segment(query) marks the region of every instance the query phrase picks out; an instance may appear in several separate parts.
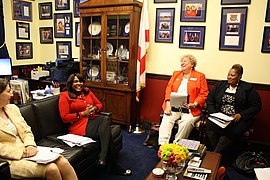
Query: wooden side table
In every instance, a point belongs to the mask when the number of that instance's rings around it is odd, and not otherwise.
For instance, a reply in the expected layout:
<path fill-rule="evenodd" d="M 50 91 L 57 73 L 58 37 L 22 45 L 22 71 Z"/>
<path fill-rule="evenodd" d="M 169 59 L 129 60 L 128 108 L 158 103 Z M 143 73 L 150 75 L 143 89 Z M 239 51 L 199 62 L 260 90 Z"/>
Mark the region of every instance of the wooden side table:
<path fill-rule="evenodd" d="M 218 170 L 222 155 L 219 153 L 212 152 L 208 151 L 206 151 L 205 155 L 204 155 L 202 163 L 200 167 L 206 168 L 211 170 L 211 174 L 208 176 L 207 180 L 215 180 L 216 175 Z M 165 179 L 165 176 L 161 177 L 156 177 L 150 172 L 145 179 L 146 180 L 161 180 Z M 179 179 L 188 180 L 190 180 L 190 178 L 186 177 L 183 176 L 184 169 L 181 174 L 180 172 L 179 176 L 178 174 Z M 156 168 L 161 168 L 161 160 L 156 166 Z"/>

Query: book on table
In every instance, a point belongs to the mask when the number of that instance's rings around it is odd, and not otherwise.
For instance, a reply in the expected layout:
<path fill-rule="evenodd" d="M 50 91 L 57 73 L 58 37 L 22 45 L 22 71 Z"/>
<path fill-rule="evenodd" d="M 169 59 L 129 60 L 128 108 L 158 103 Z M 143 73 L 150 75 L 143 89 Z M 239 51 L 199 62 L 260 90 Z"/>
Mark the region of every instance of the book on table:
<path fill-rule="evenodd" d="M 200 141 L 193 140 L 189 139 L 179 139 L 181 140 L 177 141 L 178 144 L 182 146 L 184 146 L 188 149 L 194 151 L 195 151 L 199 148 L 200 142 Z"/>
<path fill-rule="evenodd" d="M 65 150 L 63 150 L 59 148 L 53 148 L 41 146 L 37 146 L 37 154 L 35 156 L 24 158 L 22 159 L 33 161 L 42 164 L 47 164 L 54 161 L 58 158 L 60 157 L 60 153 L 61 153 Z"/>

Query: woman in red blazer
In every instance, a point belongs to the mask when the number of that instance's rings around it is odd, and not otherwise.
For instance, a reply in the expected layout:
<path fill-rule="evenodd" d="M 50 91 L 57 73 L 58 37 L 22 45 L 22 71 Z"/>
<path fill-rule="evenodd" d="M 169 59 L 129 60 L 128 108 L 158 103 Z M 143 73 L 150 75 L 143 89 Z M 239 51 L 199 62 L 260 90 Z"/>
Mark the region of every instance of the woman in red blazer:
<path fill-rule="evenodd" d="M 180 61 L 181 63 L 181 71 L 175 71 L 169 81 L 165 91 L 165 98 L 162 107 L 164 111 L 164 115 L 160 126 L 159 133 L 159 144 L 162 145 L 169 142 L 171 134 L 171 132 L 175 122 L 177 121 L 179 125 L 177 134 L 176 134 L 174 142 L 175 143 L 181 139 L 188 137 L 196 122 L 199 118 L 202 113 L 201 109 L 205 103 L 208 93 L 208 88 L 206 79 L 204 74 L 197 71 L 195 69 L 197 62 L 196 58 L 192 55 L 187 54 L 183 56 Z M 170 98 L 171 92 L 175 92 L 188 95 L 188 102 L 181 104 L 181 108 L 176 108 L 171 106 L 170 102 Z"/>
<path fill-rule="evenodd" d="M 113 164 L 112 168 L 112 172 L 117 174 L 126 176 L 131 174 L 131 169 L 123 169 L 116 165 L 116 158 L 117 156 L 112 147 L 109 147 L 113 144 L 112 142 L 110 120 L 107 116 L 103 116 L 96 113 L 102 109 L 102 105 L 98 98 L 91 92 L 89 88 L 84 87 L 84 77 L 80 74 L 76 73 L 70 75 L 67 81 L 67 91 L 61 92 L 59 102 L 59 109 L 61 118 L 64 123 L 69 123 L 69 133 L 88 137 L 99 140 L 101 145 L 101 151 L 98 158 L 97 164 L 101 166 L 101 167 L 106 165 L 107 156 L 109 148 L 111 150 L 109 154 L 111 154 L 110 158 Z"/>

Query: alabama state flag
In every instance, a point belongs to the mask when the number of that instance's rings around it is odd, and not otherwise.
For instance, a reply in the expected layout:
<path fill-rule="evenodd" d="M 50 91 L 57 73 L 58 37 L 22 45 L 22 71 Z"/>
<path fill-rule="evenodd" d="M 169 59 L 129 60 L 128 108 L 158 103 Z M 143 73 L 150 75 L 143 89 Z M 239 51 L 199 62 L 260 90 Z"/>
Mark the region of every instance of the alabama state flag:
<path fill-rule="evenodd" d="M 148 0 L 143 0 L 143 5 L 141 13 L 140 22 L 139 36 L 138 45 L 137 67 L 136 80 L 136 100 L 139 101 L 139 94 L 142 88 L 144 88 L 146 83 L 146 53 L 148 52 L 149 46 L 149 35 L 150 37 L 149 30 L 149 24 L 148 5 Z"/>

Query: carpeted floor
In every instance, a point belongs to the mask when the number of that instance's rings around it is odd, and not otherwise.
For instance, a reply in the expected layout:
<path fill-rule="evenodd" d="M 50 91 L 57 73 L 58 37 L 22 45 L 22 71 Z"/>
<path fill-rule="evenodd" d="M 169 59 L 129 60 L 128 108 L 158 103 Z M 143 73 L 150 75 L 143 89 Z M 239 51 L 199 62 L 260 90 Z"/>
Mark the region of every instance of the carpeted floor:
<path fill-rule="evenodd" d="M 145 140 L 147 136 L 148 132 L 147 132 L 140 134 L 129 133 L 125 130 L 122 130 L 123 140 L 123 147 L 119 154 L 119 156 L 118 161 L 120 166 L 123 167 L 131 168 L 133 173 L 132 176 L 119 176 L 108 173 L 107 174 L 107 170 L 100 172 L 100 170 L 97 170 L 97 173 L 94 175 L 96 180 L 143 180 L 152 170 L 159 161 L 158 157 L 157 156 L 157 151 L 151 148 L 149 148 L 143 145 L 143 143 Z"/>
<path fill-rule="evenodd" d="M 132 168 L 133 172 L 132 176 L 125 177 L 113 175 L 104 171 L 102 172 L 97 172 L 96 180 L 135 180 L 143 180 L 152 170 L 159 161 L 157 157 L 157 150 L 144 146 L 143 143 L 147 136 L 148 131 L 142 134 L 127 133 L 127 130 L 122 130 L 123 140 L 123 147 L 119 154 L 119 164 L 123 167 L 127 167 Z M 227 175 L 228 179 L 233 180 L 254 180 L 254 177 L 248 177 L 241 174 L 236 171 L 232 166 L 232 162 L 235 157 L 237 153 L 233 154 L 225 155 L 223 157 L 222 164 L 226 166 L 227 170 Z M 255 144 L 257 145 L 252 145 L 250 149 L 257 152 L 263 152 L 269 163 L 270 161 L 270 146 L 262 146 Z"/>

